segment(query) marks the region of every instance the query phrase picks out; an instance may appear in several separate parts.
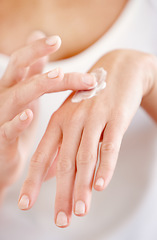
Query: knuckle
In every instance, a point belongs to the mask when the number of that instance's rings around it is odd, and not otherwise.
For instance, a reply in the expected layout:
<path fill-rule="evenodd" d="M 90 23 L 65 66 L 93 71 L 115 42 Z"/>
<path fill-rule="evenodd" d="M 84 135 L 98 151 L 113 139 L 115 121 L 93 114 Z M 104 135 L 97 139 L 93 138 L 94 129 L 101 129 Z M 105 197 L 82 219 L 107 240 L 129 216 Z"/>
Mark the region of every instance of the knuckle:
<path fill-rule="evenodd" d="M 115 166 L 115 162 L 114 161 L 110 162 L 112 161 L 105 161 L 101 160 L 101 168 L 102 168 L 106 171 L 104 172 L 108 171 L 106 172 L 112 172 L 110 173 L 114 172 Z"/>
<path fill-rule="evenodd" d="M 77 159 L 77 165 L 89 165 L 95 163 L 97 158 L 96 154 L 86 151 L 83 151 L 79 153 Z"/>
<path fill-rule="evenodd" d="M 67 158 L 62 158 L 62 160 L 58 160 L 57 165 L 57 169 L 56 167 L 57 172 L 62 174 L 65 173 L 65 174 L 73 171 L 74 169 L 74 165 L 70 159 L 70 158 L 65 157 Z"/>
<path fill-rule="evenodd" d="M 16 87 L 13 88 L 15 89 L 11 92 L 10 97 L 10 99 L 9 97 L 12 106 L 16 106 L 16 108 L 21 106 L 22 103 L 21 102 L 20 92 L 18 88 Z"/>
<path fill-rule="evenodd" d="M 91 191 L 91 184 L 90 184 L 86 182 L 80 182 L 82 183 L 78 183 L 77 186 L 77 190 L 79 193 L 79 194 L 83 196 L 87 193 Z"/>
<path fill-rule="evenodd" d="M 48 156 L 45 152 L 39 151 L 37 152 L 36 153 L 33 157 L 30 163 L 30 166 L 33 168 L 40 168 L 44 166 L 42 165 L 45 165 L 48 159 Z"/>
<path fill-rule="evenodd" d="M 47 129 L 49 129 L 53 135 L 57 134 L 61 135 L 62 133 L 61 127 L 60 124 L 60 118 L 57 112 L 52 114 L 50 119 L 48 125 Z"/>
<path fill-rule="evenodd" d="M 71 86 L 71 75 L 69 74 L 67 74 L 65 75 L 63 81 L 64 79 L 64 85 L 67 86 Z"/>
<path fill-rule="evenodd" d="M 4 126 L 1 126 L 0 129 L 0 133 L 1 139 L 6 140 L 4 141 L 9 141 L 9 139 L 7 135 L 6 136 L 6 131 Z"/>
<path fill-rule="evenodd" d="M 64 205 L 65 209 L 68 208 L 69 208 L 69 206 L 71 203 L 71 198 L 67 196 L 66 197 L 64 191 L 63 194 L 61 194 L 57 196 L 56 195 L 56 200 L 58 207 L 60 205 Z M 65 186 L 65 190 L 66 188 L 68 186 Z"/>
<path fill-rule="evenodd" d="M 112 142 L 108 142 L 106 143 L 102 143 L 101 148 L 101 152 L 104 153 L 108 152 L 112 153 L 116 152 L 116 150 L 115 146 Z"/>
<path fill-rule="evenodd" d="M 0 127 L 0 136 L 2 140 L 9 143 L 10 141 L 11 143 L 13 139 L 10 137 L 9 136 L 7 133 L 7 128 L 5 124 L 4 125 Z"/>
<path fill-rule="evenodd" d="M 78 122 L 79 124 L 81 120 L 82 119 L 80 115 L 82 115 L 80 113 L 76 113 L 72 115 L 70 119 L 70 125 L 74 126 L 72 125 L 77 126 L 78 126 Z"/>
<path fill-rule="evenodd" d="M 37 182 L 33 179 L 34 178 L 29 177 L 25 180 L 24 185 L 24 187 L 28 187 L 28 189 L 29 189 L 35 185 L 36 185 Z"/>
<path fill-rule="evenodd" d="M 59 113 L 58 115 L 58 111 L 55 111 L 51 116 L 49 123 L 50 125 L 51 123 L 51 127 L 52 126 L 57 127 L 59 122 L 60 118 Z M 57 126 L 56 126 L 56 125 L 57 125 Z"/>

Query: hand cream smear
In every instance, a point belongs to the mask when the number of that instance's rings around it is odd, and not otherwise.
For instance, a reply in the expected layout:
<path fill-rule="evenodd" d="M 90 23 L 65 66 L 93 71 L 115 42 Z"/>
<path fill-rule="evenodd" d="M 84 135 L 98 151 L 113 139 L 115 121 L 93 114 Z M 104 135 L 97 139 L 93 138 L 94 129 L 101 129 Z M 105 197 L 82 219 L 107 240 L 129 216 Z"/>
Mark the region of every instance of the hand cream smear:
<path fill-rule="evenodd" d="M 90 74 L 94 75 L 97 81 L 97 85 L 93 89 L 89 90 L 84 90 L 86 91 L 81 90 L 76 92 L 72 98 L 71 101 L 74 103 L 80 102 L 80 101 L 94 97 L 97 93 L 98 92 L 102 90 L 106 87 L 106 82 L 105 82 L 107 74 L 106 70 L 105 70 L 102 68 L 97 68 L 99 69 L 94 69 Z"/>

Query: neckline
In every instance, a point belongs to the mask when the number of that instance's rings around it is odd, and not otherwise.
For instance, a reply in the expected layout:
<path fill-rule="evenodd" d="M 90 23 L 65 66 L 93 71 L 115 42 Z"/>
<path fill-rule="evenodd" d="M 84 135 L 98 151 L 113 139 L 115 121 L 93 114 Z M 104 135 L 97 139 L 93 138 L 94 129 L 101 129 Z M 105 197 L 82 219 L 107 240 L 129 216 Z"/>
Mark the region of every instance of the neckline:
<path fill-rule="evenodd" d="M 137 4 L 137 0 L 128 0 L 128 1 L 125 6 L 121 13 L 117 19 L 109 29 L 94 43 L 90 46 L 84 50 L 77 54 L 68 58 L 56 60 L 56 61 L 49 62 L 47 63 L 48 65 L 54 63 L 58 64 L 67 62 L 68 61 L 74 61 L 80 58 L 85 55 L 89 52 L 96 48 L 99 44 L 103 41 L 107 43 L 110 37 L 111 35 L 112 37 L 112 32 L 118 31 L 121 28 L 126 24 L 126 20 L 128 17 L 129 13 L 132 13 L 134 8 L 135 8 Z M 0 59 L 5 57 L 5 60 L 8 60 L 10 57 L 11 56 L 1 53 L 0 54 Z M 142 1 L 144 0 L 138 0 L 138 2 Z"/>
<path fill-rule="evenodd" d="M 100 38 L 87 48 L 79 53 L 75 55 L 68 58 L 56 60 L 57 61 L 48 62 L 48 64 L 56 63 L 57 64 L 63 63 L 63 64 L 68 61 L 74 61 L 80 58 L 85 55 L 89 52 L 96 48 L 102 41 L 107 42 L 110 37 L 111 35 L 112 37 L 112 32 L 116 31 L 124 25 L 127 23 L 124 21 L 128 16 L 129 15 L 128 12 L 132 12 L 134 7 L 136 6 L 137 1 L 143 1 L 141 0 L 128 0 L 128 1 L 125 6 L 121 13 L 113 24 Z"/>

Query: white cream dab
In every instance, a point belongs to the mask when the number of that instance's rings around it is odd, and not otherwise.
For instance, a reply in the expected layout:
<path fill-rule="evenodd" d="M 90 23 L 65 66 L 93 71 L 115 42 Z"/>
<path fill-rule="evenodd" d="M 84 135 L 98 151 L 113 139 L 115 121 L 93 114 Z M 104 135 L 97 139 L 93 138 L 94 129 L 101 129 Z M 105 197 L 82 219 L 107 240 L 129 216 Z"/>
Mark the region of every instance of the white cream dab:
<path fill-rule="evenodd" d="M 97 85 L 93 89 L 89 90 L 83 90 L 77 91 L 74 95 L 71 100 L 74 103 L 79 102 L 83 100 L 91 98 L 97 94 L 97 92 L 98 92 L 106 87 L 106 82 L 105 82 L 107 74 L 107 71 L 102 68 L 99 68 L 94 70 L 89 74 L 91 74 L 95 76 L 97 81 Z"/>

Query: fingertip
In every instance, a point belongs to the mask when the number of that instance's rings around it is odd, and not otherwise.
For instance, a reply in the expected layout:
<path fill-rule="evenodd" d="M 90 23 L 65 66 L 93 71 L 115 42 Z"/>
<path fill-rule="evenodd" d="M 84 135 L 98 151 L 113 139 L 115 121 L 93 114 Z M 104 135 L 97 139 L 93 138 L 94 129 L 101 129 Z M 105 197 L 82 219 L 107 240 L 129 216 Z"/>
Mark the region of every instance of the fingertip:
<path fill-rule="evenodd" d="M 33 119 L 33 111 L 30 109 L 26 109 L 25 111 L 29 119 Z"/>
<path fill-rule="evenodd" d="M 65 212 L 63 211 L 62 211 L 58 212 L 58 213 L 55 219 L 54 219 L 56 226 L 60 228 L 64 228 L 68 227 L 70 223 L 69 224 L 69 220 Z"/>
<path fill-rule="evenodd" d="M 60 37 L 61 36 L 57 36 L 57 45 L 58 49 L 59 49 L 62 43 L 62 41 Z"/>
<path fill-rule="evenodd" d="M 108 185 L 111 179 L 111 177 L 109 177 L 104 180 L 104 178 L 100 177 L 99 178 L 98 177 L 96 181 L 95 179 L 94 188 L 96 191 L 102 191 L 107 188 Z"/>
<path fill-rule="evenodd" d="M 101 187 L 97 185 L 94 185 L 94 189 L 99 192 L 100 192 L 104 190 L 104 187 Z"/>
<path fill-rule="evenodd" d="M 103 178 L 101 177 L 102 178 L 98 178 L 95 182 L 95 189 L 99 191 L 103 190 L 104 189 L 104 185 L 105 183 Z"/>
<path fill-rule="evenodd" d="M 30 200 L 28 196 L 27 195 L 23 195 L 19 198 L 18 205 L 19 209 L 22 210 L 28 210 L 30 202 Z"/>
<path fill-rule="evenodd" d="M 88 213 L 87 212 L 86 206 L 84 201 L 80 200 L 78 200 L 75 204 L 74 214 L 77 216 L 84 216 Z"/>
<path fill-rule="evenodd" d="M 57 49 L 60 48 L 61 44 L 61 39 L 58 35 L 55 35 L 51 36 L 47 38 L 46 39 L 45 43 L 49 46 L 57 46 Z"/>
<path fill-rule="evenodd" d="M 30 122 L 33 118 L 33 114 L 32 110 L 28 109 L 26 109 L 26 110 L 22 112 L 19 116 L 20 120 L 23 122 L 27 121 L 25 120 L 30 120 Z"/>
<path fill-rule="evenodd" d="M 61 81 L 62 81 L 64 77 L 64 74 L 61 68 L 59 67 L 56 68 L 51 71 L 47 73 L 46 74 L 48 78 L 53 79 L 57 79 L 57 83 L 59 79 Z"/>
<path fill-rule="evenodd" d="M 86 85 L 87 89 L 90 89 L 88 90 L 95 88 L 97 85 L 98 84 L 95 76 L 91 74 L 87 73 L 83 75 L 82 76 L 82 82 Z"/>

